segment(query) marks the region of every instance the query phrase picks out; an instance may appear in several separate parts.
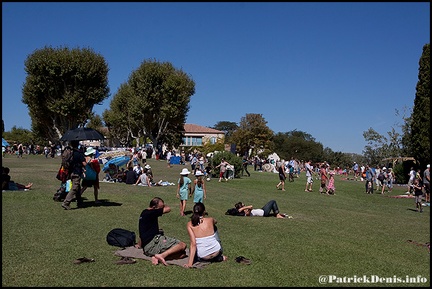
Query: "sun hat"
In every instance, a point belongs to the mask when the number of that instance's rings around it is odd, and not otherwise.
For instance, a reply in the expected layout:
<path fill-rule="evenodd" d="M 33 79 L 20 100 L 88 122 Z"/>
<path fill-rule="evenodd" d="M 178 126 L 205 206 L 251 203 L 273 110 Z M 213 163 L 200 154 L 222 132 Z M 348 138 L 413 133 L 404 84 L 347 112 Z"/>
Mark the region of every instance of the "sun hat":
<path fill-rule="evenodd" d="M 201 170 L 197 170 L 195 174 L 195 176 L 203 176 L 204 175 L 202 171 Z"/>
<path fill-rule="evenodd" d="M 151 166 L 147 164 L 148 165 L 145 165 L 146 170 L 147 169 L 150 169 L 151 167 Z"/>
<path fill-rule="evenodd" d="M 189 172 L 187 168 L 183 168 L 180 174 L 181 175 L 186 175 L 190 174 L 190 170 Z"/>
<path fill-rule="evenodd" d="M 85 154 L 86 156 L 90 155 L 95 154 L 96 150 L 92 147 L 88 147 L 86 150 Z"/>

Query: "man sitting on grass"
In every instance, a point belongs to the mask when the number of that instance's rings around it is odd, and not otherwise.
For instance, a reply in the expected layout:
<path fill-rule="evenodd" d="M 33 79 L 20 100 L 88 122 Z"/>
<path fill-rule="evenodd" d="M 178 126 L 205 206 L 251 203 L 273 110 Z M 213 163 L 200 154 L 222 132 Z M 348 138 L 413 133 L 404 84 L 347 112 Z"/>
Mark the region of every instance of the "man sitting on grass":
<path fill-rule="evenodd" d="M 171 211 L 170 207 L 165 205 L 163 200 L 158 197 L 154 197 L 150 202 L 149 207 L 143 210 L 139 219 L 139 240 L 135 247 L 142 248 L 145 255 L 150 256 L 152 260 L 152 264 L 156 265 L 160 262 L 167 266 L 166 259 L 180 259 L 186 257 L 186 253 L 185 251 L 187 244 L 177 239 L 165 236 L 159 231 L 158 218 L 159 217 Z"/>

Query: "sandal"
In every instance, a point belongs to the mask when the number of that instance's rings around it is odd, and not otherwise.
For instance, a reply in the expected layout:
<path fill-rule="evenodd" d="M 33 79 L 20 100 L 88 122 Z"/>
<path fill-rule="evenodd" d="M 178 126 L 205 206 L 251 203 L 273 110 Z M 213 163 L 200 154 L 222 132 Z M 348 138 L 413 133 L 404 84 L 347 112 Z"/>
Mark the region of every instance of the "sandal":
<path fill-rule="evenodd" d="M 136 260 L 129 257 L 122 257 L 121 259 L 115 262 L 115 264 L 119 265 L 128 264 L 132 264 L 136 263 Z"/>
<path fill-rule="evenodd" d="M 82 257 L 83 258 L 79 258 L 73 261 L 74 264 L 79 264 L 87 262 L 95 262 L 95 260 L 90 258 Z"/>
<path fill-rule="evenodd" d="M 251 260 L 247 258 L 246 258 L 243 256 L 239 256 L 235 258 L 235 261 L 238 263 L 244 264 L 248 265 L 251 264 Z"/>

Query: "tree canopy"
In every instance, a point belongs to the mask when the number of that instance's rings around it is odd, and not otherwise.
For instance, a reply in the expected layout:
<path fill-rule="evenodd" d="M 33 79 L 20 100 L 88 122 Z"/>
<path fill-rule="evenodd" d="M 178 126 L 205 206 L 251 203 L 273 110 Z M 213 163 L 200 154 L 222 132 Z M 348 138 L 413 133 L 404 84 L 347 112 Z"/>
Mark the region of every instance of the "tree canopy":
<path fill-rule="evenodd" d="M 220 121 L 214 125 L 213 128 L 217 130 L 223 131 L 225 134 L 225 138 L 226 142 L 229 142 L 232 134 L 238 127 L 237 123 L 236 122 L 224 121 Z"/>
<path fill-rule="evenodd" d="M 423 168 L 430 162 L 430 84 L 430 44 L 423 45 L 423 51 L 419 61 L 419 66 L 418 81 L 416 87 L 416 93 L 414 101 L 414 105 L 411 117 L 410 126 L 407 133 L 404 137 L 404 144 L 407 148 L 408 153 L 412 154 L 415 159 L 418 160 Z"/>
<path fill-rule="evenodd" d="M 239 126 L 232 134 L 231 138 L 232 142 L 236 144 L 237 150 L 241 155 L 248 154 L 251 149 L 251 155 L 257 154 L 261 151 L 271 151 L 273 142 L 272 143 L 273 131 L 267 126 L 267 122 L 261 114 L 256 114 L 250 113 L 241 118 Z"/>
<path fill-rule="evenodd" d="M 28 106 L 32 124 L 32 130 L 34 134 L 51 140 L 57 140 L 68 130 L 84 125 L 92 115 L 93 106 L 100 103 L 109 96 L 109 91 L 107 75 L 109 70 L 104 58 L 89 48 L 78 48 L 70 49 L 66 47 L 54 48 L 48 46 L 42 49 L 38 49 L 28 56 L 25 62 L 26 79 L 23 89 L 22 102 Z"/>
<path fill-rule="evenodd" d="M 154 60 L 144 60 L 139 68 L 132 72 L 127 82 L 122 85 L 111 101 L 109 110 L 104 111 L 103 116 L 105 122 L 110 130 L 110 134 L 124 144 L 130 143 L 132 139 L 136 139 L 139 145 L 139 140 L 149 138 L 153 143 L 156 148 L 159 143 L 164 143 L 170 146 L 177 146 L 181 144 L 184 131 L 184 126 L 189 108 L 190 97 L 195 93 L 195 83 L 192 78 L 180 69 L 176 69 L 170 62 L 161 62 Z"/>

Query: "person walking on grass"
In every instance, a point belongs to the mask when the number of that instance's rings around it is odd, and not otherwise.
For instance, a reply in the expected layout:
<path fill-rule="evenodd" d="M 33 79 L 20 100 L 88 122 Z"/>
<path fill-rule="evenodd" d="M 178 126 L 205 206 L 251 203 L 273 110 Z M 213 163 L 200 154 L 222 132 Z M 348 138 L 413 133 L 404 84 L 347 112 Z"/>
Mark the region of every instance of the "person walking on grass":
<path fill-rule="evenodd" d="M 201 170 L 197 170 L 195 174 L 196 178 L 194 181 L 194 184 L 191 191 L 190 196 L 194 195 L 194 199 L 193 200 L 195 204 L 199 203 L 203 203 L 206 198 L 206 189 L 204 179 L 203 181 L 204 174 Z"/>
<path fill-rule="evenodd" d="M 419 180 L 417 179 L 415 179 L 412 185 L 412 188 L 414 192 L 416 208 L 416 211 L 421 213 L 423 212 L 422 207 L 422 198 L 423 194 L 422 187 Z"/>
<path fill-rule="evenodd" d="M 245 154 L 242 159 L 242 177 L 244 174 L 244 172 L 246 172 L 248 176 L 249 178 L 250 176 L 250 174 L 247 168 L 249 163 L 248 157 Z"/>
<path fill-rule="evenodd" d="M 313 178 L 312 173 L 313 175 L 313 167 L 311 164 L 311 160 L 310 160 L 305 163 L 306 178 L 306 183 L 305 192 L 312 192 Z"/>
<path fill-rule="evenodd" d="M 71 144 L 73 157 L 72 159 L 71 168 L 69 169 L 70 173 L 70 178 L 72 182 L 72 187 L 66 196 L 61 206 L 66 210 L 71 210 L 70 204 L 75 197 L 76 199 L 78 208 L 83 207 L 83 201 L 81 195 L 81 183 L 82 175 L 85 174 L 86 161 L 84 155 L 82 151 L 78 149 L 79 141 L 73 139 L 70 144 Z"/>
<path fill-rule="evenodd" d="M 320 175 L 320 187 L 319 192 L 322 193 L 326 193 L 327 195 L 327 190 L 326 185 L 327 187 L 328 176 L 326 168 L 326 164 L 324 162 L 321 166 L 319 171 Z"/>
<path fill-rule="evenodd" d="M 180 177 L 178 181 L 178 185 L 177 190 L 176 197 L 180 199 L 180 216 L 185 216 L 185 213 L 186 203 L 188 199 L 188 195 L 192 194 L 191 193 L 191 185 L 192 181 L 191 180 L 188 176 L 190 173 L 187 168 L 183 168 L 183 169 L 180 174 Z"/>
<path fill-rule="evenodd" d="M 223 177 L 227 183 L 228 180 L 226 176 L 227 166 L 230 165 L 225 159 L 226 158 L 222 158 L 221 163 L 214 168 L 218 168 L 220 167 L 219 181 L 220 183 Z"/>
<path fill-rule="evenodd" d="M 428 164 L 426 169 L 424 170 L 423 175 L 423 183 L 425 191 L 425 203 L 428 205 L 426 206 L 430 206 L 430 164 Z"/>
<path fill-rule="evenodd" d="M 82 196 L 86 189 L 93 186 L 93 190 L 95 202 L 95 204 L 100 204 L 98 197 L 100 187 L 99 180 L 100 165 L 98 160 L 94 158 L 96 151 L 93 147 L 89 147 L 84 154 L 86 161 L 86 174 L 82 181 L 81 196 Z"/>
<path fill-rule="evenodd" d="M 286 176 L 284 168 L 284 165 L 281 163 L 280 163 L 278 168 L 278 172 L 279 182 L 276 186 L 276 187 L 278 190 L 281 185 L 281 190 L 284 191 L 285 191 L 285 184 Z"/>

